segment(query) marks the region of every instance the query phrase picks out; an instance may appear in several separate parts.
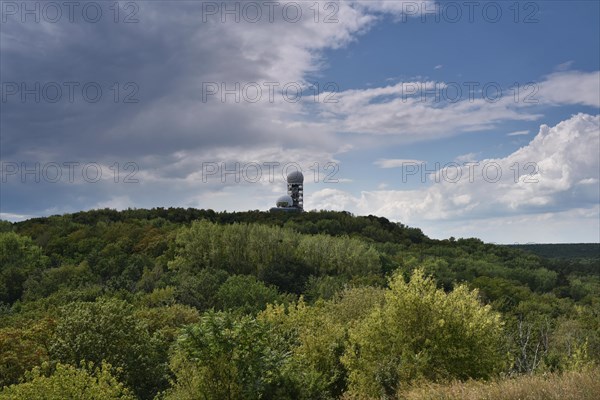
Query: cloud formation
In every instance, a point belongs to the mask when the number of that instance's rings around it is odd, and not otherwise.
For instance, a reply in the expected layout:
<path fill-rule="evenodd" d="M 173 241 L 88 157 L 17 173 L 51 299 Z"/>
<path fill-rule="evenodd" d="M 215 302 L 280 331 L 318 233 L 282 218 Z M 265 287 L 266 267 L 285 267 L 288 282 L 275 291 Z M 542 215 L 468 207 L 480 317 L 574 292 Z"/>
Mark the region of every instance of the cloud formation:
<path fill-rule="evenodd" d="M 538 228 L 553 218 L 575 212 L 589 217 L 583 231 L 587 234 L 595 228 L 597 238 L 600 164 L 597 151 L 600 146 L 600 116 L 578 114 L 552 127 L 542 125 L 537 135 L 529 144 L 503 158 L 486 159 L 464 164 L 454 162 L 428 176 L 421 163 L 404 162 L 403 177 L 407 179 L 428 179 L 430 185 L 424 189 L 364 191 L 357 197 L 343 191 L 327 189 L 317 192 L 307 203 L 307 207 L 319 209 L 324 208 L 345 209 L 361 214 L 372 213 L 418 226 L 432 226 L 431 222 L 453 222 L 462 221 L 458 225 L 488 219 L 501 219 L 506 224 L 526 217 L 530 220 L 543 219 Z M 433 233 L 438 236 L 445 234 L 439 230 Z"/>
<path fill-rule="evenodd" d="M 495 82 L 452 82 L 420 81 L 400 82 L 390 86 L 357 90 L 349 90 L 341 92 L 337 103 L 323 104 L 324 116 L 334 120 L 339 131 L 372 135 L 382 135 L 398 137 L 407 141 L 425 140 L 456 135 L 465 132 L 488 130 L 498 126 L 500 122 L 513 121 L 535 121 L 541 119 L 544 114 L 539 113 L 539 107 L 547 107 L 555 105 L 580 105 L 600 107 L 600 71 L 592 72 L 567 71 L 550 74 L 537 83 L 522 86 L 517 94 L 516 89 L 504 88 Z"/>
<path fill-rule="evenodd" d="M 567 63 L 556 72 L 541 78 L 534 91 L 537 102 L 517 101 L 507 89 L 496 99 L 493 85 L 484 90 L 485 81 L 470 89 L 462 83 L 416 77 L 384 86 L 337 91 L 321 85 L 318 101 L 309 82 L 319 77 L 327 63 L 326 51 L 347 47 L 385 19 L 398 20 L 412 1 L 336 1 L 338 9 L 325 8 L 332 2 L 319 2 L 316 15 L 314 2 L 281 1 L 271 16 L 267 3 L 262 3 L 261 18 L 249 23 L 247 14 L 239 21 L 221 10 L 207 10 L 204 5 L 211 2 L 136 2 L 138 23 L 114 23 L 110 3 L 103 3 L 104 18 L 97 23 L 62 20 L 58 23 L 28 21 L 22 24 L 18 15 L 2 23 L 0 39 L 3 101 L 2 105 L 0 158 L 4 161 L 20 163 L 96 163 L 105 174 L 96 182 L 22 184 L 18 181 L 2 182 L 2 216 L 12 219 L 98 207 L 146 207 L 170 205 L 226 209 L 267 208 L 282 188 L 265 177 L 253 183 L 225 180 L 217 173 L 205 181 L 205 163 L 226 163 L 228 168 L 251 163 L 301 163 L 304 170 L 317 163 L 322 167 L 343 153 L 359 152 L 365 143 L 373 146 L 381 136 L 385 145 L 453 137 L 466 132 L 486 131 L 512 121 L 542 121 L 547 108 L 565 105 L 599 107 L 600 72 L 573 71 Z M 517 153 L 496 161 L 502 168 L 502 180 L 486 187 L 483 182 L 432 185 L 427 190 L 365 192 L 359 197 L 339 189 L 320 190 L 308 199 L 317 208 L 346 208 L 366 213 L 377 213 L 415 223 L 433 221 L 550 212 L 568 212 L 568 204 L 588 210 L 591 198 L 596 200 L 597 175 L 581 173 L 590 165 L 581 163 L 581 155 L 564 152 L 580 141 L 576 136 L 568 140 L 559 124 Z M 525 163 L 534 161 L 540 170 L 540 183 L 534 187 L 508 181 L 513 163 L 520 162 L 520 178 L 526 177 Z M 586 127 L 598 117 L 582 116 L 563 122 L 592 142 L 576 150 L 588 154 L 595 139 Z M 419 160 L 377 159 L 375 167 L 398 168 L 406 163 L 421 164 Z M 7 94 L 5 83 L 32 89 L 39 82 L 38 94 Z M 124 184 L 126 163 L 136 164 L 138 184 Z M 102 98 L 95 103 L 83 89 L 87 82 L 102 88 Z M 456 157 L 458 164 L 477 159 L 477 152 Z M 57 86 L 63 90 L 59 102 L 48 101 Z M 290 16 L 300 4 L 302 17 L 295 21 Z M 434 2 L 426 2 L 421 9 L 435 10 Z M 72 102 L 67 88 L 76 82 Z M 114 173 L 116 162 L 120 169 L 117 184 Z M 434 67 L 438 75 L 449 68 Z M 121 16 L 126 15 L 125 3 L 121 3 Z M 253 101 L 257 87 L 262 95 Z"/>

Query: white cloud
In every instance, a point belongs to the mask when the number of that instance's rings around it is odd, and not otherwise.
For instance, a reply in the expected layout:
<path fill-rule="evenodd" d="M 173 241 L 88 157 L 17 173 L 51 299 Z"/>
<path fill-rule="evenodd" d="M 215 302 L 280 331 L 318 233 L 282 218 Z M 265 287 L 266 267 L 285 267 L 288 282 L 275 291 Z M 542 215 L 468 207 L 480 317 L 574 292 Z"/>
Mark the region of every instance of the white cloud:
<path fill-rule="evenodd" d="M 600 217 L 600 208 L 592 206 L 588 208 L 580 208 L 557 212 L 551 212 L 516 216 L 494 217 L 483 220 L 479 219 L 456 221 L 427 221 L 419 226 L 426 233 L 436 238 L 461 237 L 479 237 L 486 241 L 507 244 L 546 243 L 559 243 L 600 242 L 600 230 L 598 224 Z"/>
<path fill-rule="evenodd" d="M 555 69 L 555 70 L 560 71 L 565 71 L 571 69 L 571 68 L 574 63 L 574 61 L 573 60 L 569 60 L 556 66 Z"/>
<path fill-rule="evenodd" d="M 535 95 L 540 99 L 540 103 L 551 103 L 560 105 L 565 104 L 570 104 L 583 105 L 595 107 L 600 107 L 600 71 L 585 72 L 577 71 L 566 71 L 562 72 L 558 72 L 548 75 L 544 81 L 540 82 L 539 87 L 539 94 Z"/>
<path fill-rule="evenodd" d="M 599 180 L 595 178 L 586 178 L 579 181 L 578 184 L 583 185 L 591 185 L 598 184 L 599 182 Z"/>
<path fill-rule="evenodd" d="M 518 130 L 520 131 L 516 131 L 508 133 L 507 136 L 518 136 L 527 135 L 531 132 L 528 130 Z"/>
<path fill-rule="evenodd" d="M 425 162 L 421 160 L 411 159 L 379 159 L 373 163 L 381 168 L 389 169 L 387 168 L 401 168 L 407 165 L 423 164 Z"/>
<path fill-rule="evenodd" d="M 442 69 L 443 67 L 443 65 L 439 64 L 440 65 L 437 65 L 433 68 L 437 70 L 439 69 Z"/>
<path fill-rule="evenodd" d="M 13 222 L 17 222 L 26 220 L 35 217 L 34 215 L 12 214 L 14 213 L 0 213 L 0 220 L 5 220 Z"/>
<path fill-rule="evenodd" d="M 470 153 L 469 153 L 457 156 L 454 161 L 458 163 L 463 163 L 476 161 L 479 153 L 476 153 L 472 152 Z"/>
<path fill-rule="evenodd" d="M 385 14 L 401 17 L 410 1 L 367 1 L 336 1 L 335 23 L 324 23 L 323 19 L 333 11 L 324 0 L 318 3 L 286 1 L 277 3 L 274 21 L 267 21 L 270 7 L 260 2 L 263 17 L 258 23 L 236 22 L 230 14 L 224 24 L 219 13 L 205 19 L 200 2 L 146 2 L 141 9 L 143 24 L 96 24 L 93 29 L 85 24 L 8 24 L 3 28 L 2 47 L 8 61 L 3 67 L 3 76 L 9 79 L 22 72 L 22 80 L 39 80 L 45 77 L 50 81 L 70 80 L 74 76 L 91 77 L 99 81 L 135 78 L 140 88 L 140 102 L 127 108 L 119 104 L 104 108 L 100 105 L 92 108 L 76 104 L 71 107 L 48 107 L 47 117 L 38 112 L 35 123 L 21 117 L 27 113 L 19 104 L 3 109 L 3 120 L 11 147 L 2 154 L 17 159 L 28 159 L 45 152 L 53 152 L 55 160 L 68 160 L 73 153 L 111 164 L 117 155 L 125 155 L 135 162 L 153 161 L 155 170 L 176 170 L 181 164 L 176 155 L 182 152 L 190 157 L 227 147 L 237 150 L 229 160 L 243 159 L 245 152 L 270 148 L 323 149 L 330 154 L 340 151 L 336 135 L 338 123 L 316 119 L 313 111 L 320 107 L 309 94 L 297 103 L 287 102 L 278 91 L 273 102 L 270 98 L 267 82 L 277 82 L 279 87 L 294 82 L 306 89 L 309 84 L 305 79 L 322 71 L 324 50 L 346 46 L 370 29 Z M 223 103 L 220 94 L 203 99 L 202 95 L 207 83 L 225 84 L 229 88 L 254 82 L 262 88 L 262 97 L 255 104 L 243 100 L 237 104 L 230 95 Z M 284 20 L 282 12 L 285 3 L 302 7 L 302 19 L 296 23 Z M 44 138 L 36 135 L 40 121 L 46 121 Z M 71 61 L 81 59 L 82 43 L 90 55 L 81 62 Z M 315 8 L 320 10 L 318 23 L 314 19 Z M 52 76 L 59 71 L 70 77 Z M 107 41 L 115 44 L 106 48 Z M 32 52 L 32 48 L 44 50 Z"/>
<path fill-rule="evenodd" d="M 334 129 L 343 132 L 377 135 L 390 135 L 405 141 L 417 141 L 451 136 L 466 132 L 491 129 L 506 121 L 535 121 L 542 117 L 539 106 L 547 107 L 568 104 L 577 105 L 600 106 L 600 71 L 592 72 L 567 71 L 554 73 L 545 77 L 541 82 L 531 85 L 520 85 L 519 95 L 515 97 L 514 90 L 504 89 L 501 95 L 490 92 L 485 96 L 476 90 L 470 92 L 468 87 L 446 82 L 424 81 L 399 82 L 393 85 L 375 88 L 349 90 L 336 94 L 337 103 L 321 103 L 322 115 Z M 517 134 L 525 134 L 522 130 Z"/>
<path fill-rule="evenodd" d="M 108 200 L 97 203 L 94 207 L 100 209 L 107 208 L 119 210 L 123 210 L 128 208 L 133 207 L 134 202 L 127 196 L 114 196 Z"/>
<path fill-rule="evenodd" d="M 562 218 L 575 213 L 597 215 L 599 198 L 598 187 L 592 183 L 599 181 L 600 163 L 597 151 L 600 145 L 600 116 L 579 114 L 552 127 L 542 125 L 539 132 L 528 145 L 503 158 L 479 160 L 479 164 L 468 167 L 442 169 L 430 177 L 431 183 L 427 188 L 412 190 L 391 190 L 363 191 L 358 198 L 342 191 L 322 190 L 312 196 L 311 203 L 314 208 L 346 209 L 357 214 L 373 213 L 414 225 L 431 227 L 451 225 L 459 226 L 461 221 L 470 221 L 473 228 L 469 236 L 476 236 L 485 231 L 477 228 L 478 223 L 482 226 L 497 220 L 506 225 L 512 220 L 525 219 L 530 222 L 539 220 L 539 215 L 544 215 L 549 224 L 555 224 L 554 218 Z M 598 217 L 586 223 L 586 233 L 591 226 L 600 229 Z M 527 230 L 540 229 L 545 225 L 541 223 Z"/>

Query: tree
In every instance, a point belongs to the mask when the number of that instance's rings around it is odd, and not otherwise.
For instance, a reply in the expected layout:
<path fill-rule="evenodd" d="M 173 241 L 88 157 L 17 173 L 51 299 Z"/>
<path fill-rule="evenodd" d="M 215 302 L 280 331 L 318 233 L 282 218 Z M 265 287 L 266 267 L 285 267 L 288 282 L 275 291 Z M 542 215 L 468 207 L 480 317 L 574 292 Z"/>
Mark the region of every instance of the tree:
<path fill-rule="evenodd" d="M 28 237 L 21 236 L 13 232 L 2 232 L 0 235 L 0 303 L 4 302 L 11 304 L 20 299 L 23 293 L 23 286 L 29 275 L 44 268 L 47 263 L 47 257 L 44 256 L 41 249 Z"/>
<path fill-rule="evenodd" d="M 227 272 L 210 268 L 200 270 L 200 271 L 194 274 L 185 272 L 181 273 L 177 276 L 178 283 L 176 289 L 176 298 L 181 303 L 192 306 L 202 311 L 215 307 L 217 304 L 217 293 L 221 285 L 227 280 L 228 276 Z"/>
<path fill-rule="evenodd" d="M 55 323 L 53 319 L 45 318 L 34 323 L 22 328 L 12 327 L 7 327 L 0 329 L 0 388 L 18 382 L 25 372 L 49 360 L 47 348 L 50 340 Z"/>
<path fill-rule="evenodd" d="M 459 286 L 448 294 L 437 288 L 434 279 L 424 276 L 423 270 L 415 270 L 407 284 L 399 273 L 390 280 L 390 289 L 386 292 L 384 305 L 377 308 L 366 318 L 349 330 L 349 347 L 341 360 L 349 371 L 349 387 L 351 392 L 366 396 L 391 398 L 413 381 L 423 378 L 434 381 L 448 379 L 486 378 L 501 370 L 505 364 L 501 351 L 502 337 L 502 325 L 499 315 L 488 306 L 481 306 L 476 291 L 471 292 L 464 286 Z"/>
<path fill-rule="evenodd" d="M 100 281 L 91 271 L 87 263 L 83 262 L 79 265 L 62 265 L 56 268 L 50 268 L 45 270 L 39 274 L 30 276 L 24 284 L 25 291 L 22 298 L 29 301 L 47 297 L 52 294 L 62 289 L 70 291 L 74 291 L 79 288 L 89 287 L 91 285 L 100 283 Z"/>
<path fill-rule="evenodd" d="M 202 398 L 207 400 L 277 398 L 287 398 L 285 392 L 290 389 L 285 383 L 282 373 L 288 358 L 284 343 L 273 333 L 269 325 L 249 316 L 237 317 L 230 313 L 208 311 L 201 319 L 199 323 L 185 327 L 177 342 L 171 362 L 171 368 L 176 378 L 173 388 L 165 394 L 166 399 L 189 400 Z"/>
<path fill-rule="evenodd" d="M 345 387 L 345 380 L 346 372 L 340 362 L 340 357 L 344 350 L 346 329 L 342 324 L 338 323 L 328 311 L 322 302 L 315 306 L 309 306 L 301 300 L 296 304 L 291 305 L 287 308 L 283 305 L 270 306 L 258 316 L 260 320 L 267 321 L 275 327 L 280 335 L 287 338 L 290 348 L 291 357 L 286 366 L 286 372 L 295 385 L 301 389 L 296 397 L 300 399 L 327 399 L 340 397 Z"/>
<path fill-rule="evenodd" d="M 267 286 L 252 276 L 244 275 L 235 275 L 228 278 L 227 281 L 220 286 L 216 295 L 217 303 L 222 310 L 234 310 L 244 314 L 255 314 L 265 309 L 267 304 L 278 302 L 280 303 L 289 301 L 288 297 L 280 295 L 275 287 Z"/>
<path fill-rule="evenodd" d="M 123 381 L 142 398 L 150 398 L 166 384 L 164 376 L 166 360 L 158 359 L 155 344 L 151 337 L 145 324 L 135 317 L 133 307 L 122 300 L 101 298 L 94 302 L 75 302 L 62 307 L 50 349 L 52 358 L 67 364 L 77 365 L 84 360 L 99 366 L 104 360 L 123 371 Z"/>
<path fill-rule="evenodd" d="M 371 310 L 382 302 L 384 290 L 371 287 L 361 287 L 343 290 L 330 301 L 319 301 L 313 306 L 307 305 L 302 299 L 295 304 L 290 304 L 287 308 L 283 305 L 269 305 L 266 310 L 259 315 L 259 320 L 265 320 L 275 326 L 281 336 L 286 337 L 291 347 L 291 358 L 286 371 L 290 379 L 300 389 L 296 398 L 309 399 L 335 399 L 340 397 L 346 388 L 347 370 L 339 360 L 345 350 L 347 343 L 348 329 L 369 314 Z"/>
<path fill-rule="evenodd" d="M 330 276 L 327 275 L 323 276 L 310 276 L 307 282 L 305 290 L 305 297 L 312 302 L 320 299 L 327 300 L 333 298 L 336 293 L 342 290 L 345 284 L 347 284 L 348 279 L 342 276 Z"/>
<path fill-rule="evenodd" d="M 0 400 L 42 399 L 47 400 L 62 400 L 67 399 L 90 400 L 136 400 L 132 393 L 112 375 L 110 365 L 104 363 L 98 368 L 93 368 L 91 363 L 87 365 L 82 369 L 77 369 L 72 366 L 59 363 L 53 373 L 47 376 L 42 373 L 42 369 L 49 369 L 46 363 L 43 368 L 36 367 L 29 373 L 26 382 L 7 387 L 0 392 Z"/>

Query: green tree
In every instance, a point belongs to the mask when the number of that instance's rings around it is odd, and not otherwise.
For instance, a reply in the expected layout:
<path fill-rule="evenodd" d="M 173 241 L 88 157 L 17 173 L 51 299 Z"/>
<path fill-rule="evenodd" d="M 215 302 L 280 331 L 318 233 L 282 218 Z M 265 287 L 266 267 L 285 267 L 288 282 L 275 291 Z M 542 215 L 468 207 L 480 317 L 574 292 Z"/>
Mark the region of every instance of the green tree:
<path fill-rule="evenodd" d="M 94 284 L 99 284 L 100 280 L 93 274 L 86 263 L 83 262 L 79 265 L 62 265 L 56 268 L 47 269 L 39 274 L 31 276 L 24 284 L 25 291 L 23 295 L 23 299 L 28 300 L 34 300 L 46 297 L 62 289 L 73 291 L 79 288 L 89 287 Z"/>
<path fill-rule="evenodd" d="M 0 232 L 0 303 L 4 302 L 10 304 L 21 298 L 23 291 L 23 286 L 29 275 L 44 268 L 47 263 L 47 257 L 44 256 L 41 249 L 28 237 L 21 236 L 13 232 Z"/>
<path fill-rule="evenodd" d="M 208 311 L 201 319 L 199 323 L 185 327 L 177 342 L 171 362 L 171 368 L 176 378 L 174 385 L 165 395 L 166 399 L 188 400 L 197 399 L 215 400 L 234 399 L 286 398 L 285 392 L 289 390 L 282 373 L 288 358 L 284 343 L 272 333 L 270 326 L 249 316 L 237 317 L 230 313 Z"/>
<path fill-rule="evenodd" d="M 383 306 L 377 308 L 366 318 L 350 330 L 350 345 L 342 359 L 349 371 L 349 387 L 351 392 L 366 396 L 391 398 L 413 381 L 424 378 L 434 381 L 447 379 L 486 378 L 501 370 L 505 364 L 501 353 L 502 335 L 502 325 L 499 314 L 493 312 L 489 306 L 482 306 L 477 297 L 477 292 L 471 292 L 464 286 L 459 286 L 448 294 L 437 288 L 434 279 L 424 276 L 422 270 L 415 270 L 407 284 L 399 273 L 390 280 L 390 289 L 386 292 Z"/>
<path fill-rule="evenodd" d="M 0 232 L 9 232 L 13 230 L 13 225 L 10 221 L 2 220 L 0 218 Z"/>
<path fill-rule="evenodd" d="M 383 299 L 383 290 L 371 287 L 360 287 L 343 290 L 331 301 L 318 301 L 314 306 L 309 306 L 302 300 L 287 307 L 283 305 L 271 305 L 259 315 L 259 319 L 264 320 L 275 326 L 280 335 L 287 338 L 292 356 L 287 366 L 287 375 L 300 389 L 297 397 L 305 399 L 328 399 L 339 398 L 346 388 L 347 369 L 339 362 L 347 344 L 348 329 L 366 317 Z"/>
<path fill-rule="evenodd" d="M 150 398 L 166 384 L 164 375 L 167 360 L 160 360 L 157 356 L 156 344 L 153 340 L 145 324 L 135 317 L 133 306 L 121 300 L 100 298 L 95 302 L 75 302 L 62 307 L 50 349 L 52 358 L 67 364 L 78 365 L 82 360 L 93 362 L 96 367 L 104 360 L 123 371 L 123 381 L 142 398 Z"/>
<path fill-rule="evenodd" d="M 217 304 L 217 295 L 219 288 L 227 279 L 229 275 L 224 271 L 211 268 L 203 269 L 196 273 L 190 273 L 186 272 L 180 273 L 177 277 L 176 298 L 181 303 L 192 306 L 202 311 L 215 307 Z"/>
<path fill-rule="evenodd" d="M 309 306 L 301 300 L 297 304 L 286 307 L 282 305 L 269 306 L 258 318 L 267 321 L 277 328 L 279 335 L 286 337 L 291 347 L 291 357 L 286 367 L 286 373 L 300 390 L 297 397 L 303 399 L 330 399 L 339 397 L 344 389 L 346 372 L 340 362 L 340 357 L 344 350 L 346 330 L 344 326 L 336 321 L 324 306 L 323 301 L 315 306 Z"/>
<path fill-rule="evenodd" d="M 327 275 L 323 276 L 310 276 L 306 284 L 306 287 L 304 292 L 306 299 L 312 302 L 316 301 L 320 299 L 327 300 L 333 298 L 335 294 L 342 290 L 345 284 L 347 284 L 348 279 L 342 276 L 330 276 Z"/>
<path fill-rule="evenodd" d="M 56 321 L 48 318 L 44 318 L 31 324 L 23 328 L 11 327 L 7 327 L 0 329 L 0 388 L 18 382 L 25 372 L 49 360 L 48 347 Z"/>
<path fill-rule="evenodd" d="M 36 367 L 28 374 L 26 382 L 6 387 L 0 392 L 0 400 L 15 400 L 30 399 L 59 400 L 69 399 L 88 400 L 136 400 L 132 393 L 112 375 L 110 365 L 104 363 L 98 368 L 93 368 L 91 364 L 87 365 L 82 369 L 77 369 L 72 366 L 58 363 L 53 374 L 47 376 L 42 373 L 42 368 Z M 47 363 L 43 368 L 48 369 Z"/>
<path fill-rule="evenodd" d="M 267 304 L 278 302 L 280 303 L 289 301 L 288 297 L 280 295 L 275 287 L 267 286 L 252 276 L 246 275 L 235 275 L 228 278 L 226 282 L 219 287 L 216 297 L 217 303 L 221 309 L 228 310 L 237 311 L 244 314 L 255 314 L 265 309 Z"/>

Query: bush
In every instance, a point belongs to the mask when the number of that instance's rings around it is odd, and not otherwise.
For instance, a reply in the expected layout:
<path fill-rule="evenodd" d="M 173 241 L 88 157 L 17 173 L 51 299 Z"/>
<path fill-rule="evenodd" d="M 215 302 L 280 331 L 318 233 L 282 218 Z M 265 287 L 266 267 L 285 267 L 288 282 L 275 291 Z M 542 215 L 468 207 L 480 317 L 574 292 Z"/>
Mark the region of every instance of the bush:
<path fill-rule="evenodd" d="M 25 372 L 49 360 L 47 349 L 48 342 L 52 335 L 52 331 L 56 321 L 46 318 L 33 323 L 28 323 L 27 327 L 8 327 L 0 329 L 0 388 L 18 382 Z"/>
<path fill-rule="evenodd" d="M 95 302 L 74 302 L 62 308 L 50 349 L 52 358 L 67 364 L 77 365 L 83 360 L 98 366 L 105 360 L 123 371 L 123 380 L 141 398 L 149 398 L 166 384 L 164 376 L 166 360 L 162 361 L 157 358 L 157 349 L 145 325 L 135 317 L 133 307 L 125 302 L 115 299 L 100 299 Z"/>
<path fill-rule="evenodd" d="M 288 357 L 283 343 L 273 333 L 268 324 L 259 321 L 249 316 L 237 317 L 230 313 L 208 311 L 201 319 L 199 323 L 185 327 L 177 342 L 171 362 L 171 368 L 176 378 L 173 388 L 164 394 L 166 399 L 182 400 L 203 398 L 207 400 L 236 399 L 282 398 L 285 387 L 282 371 Z"/>
<path fill-rule="evenodd" d="M 53 373 L 49 376 L 42 375 L 42 368 L 36 367 L 28 374 L 26 382 L 4 388 L 0 393 L 0 400 L 15 400 L 30 399 L 59 400 L 69 399 L 88 400 L 135 400 L 134 396 L 112 375 L 110 365 L 104 363 L 100 368 L 94 369 L 90 364 L 84 369 L 77 369 L 72 366 L 58 363 Z M 46 363 L 45 370 L 48 367 Z"/>
<path fill-rule="evenodd" d="M 394 396 L 398 390 L 419 379 L 427 379 L 433 381 L 451 379 L 486 378 L 501 370 L 505 365 L 505 360 L 500 351 L 502 340 L 502 325 L 499 315 L 491 310 L 489 306 L 482 306 L 478 300 L 476 292 L 471 292 L 464 286 L 459 286 L 448 294 L 437 288 L 434 279 L 424 277 L 422 270 L 415 270 L 407 284 L 399 273 L 394 276 L 386 293 L 383 306 L 377 308 L 366 318 L 350 329 L 349 347 L 341 359 L 349 371 L 349 388 L 352 393 L 380 398 Z"/>
<path fill-rule="evenodd" d="M 20 299 L 24 290 L 24 284 L 28 277 L 41 271 L 47 264 L 48 260 L 42 253 L 42 249 L 35 245 L 33 241 L 28 237 L 21 236 L 13 232 L 0 233 L 0 303 L 6 303 L 11 304 Z"/>
<path fill-rule="evenodd" d="M 279 295 L 277 289 L 271 286 L 267 286 L 252 276 L 236 275 L 227 279 L 227 281 L 220 286 L 217 293 L 217 303 L 221 309 L 235 311 L 245 314 L 255 314 L 265 309 L 268 303 L 280 303 L 289 301 L 286 297 Z"/>

